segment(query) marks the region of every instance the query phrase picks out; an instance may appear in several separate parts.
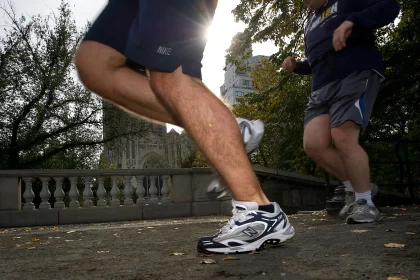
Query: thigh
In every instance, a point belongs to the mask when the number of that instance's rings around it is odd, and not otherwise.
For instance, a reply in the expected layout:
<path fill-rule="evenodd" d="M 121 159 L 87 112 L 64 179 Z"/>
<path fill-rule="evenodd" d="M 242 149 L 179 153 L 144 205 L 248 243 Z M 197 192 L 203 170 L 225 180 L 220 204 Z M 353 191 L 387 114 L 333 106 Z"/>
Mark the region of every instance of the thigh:
<path fill-rule="evenodd" d="M 98 42 L 108 46 L 118 51 L 119 53 L 124 54 L 126 47 L 129 33 L 134 20 L 138 14 L 138 0 L 110 0 L 104 9 L 90 28 L 84 38 L 84 40 Z"/>
<path fill-rule="evenodd" d="M 330 108 L 331 121 L 331 125 L 333 128 L 339 126 L 347 121 L 351 121 L 357 124 L 363 133 L 366 128 L 372 112 L 374 103 L 376 99 L 379 88 L 381 77 L 375 72 L 371 70 L 366 70 L 364 71 L 356 72 L 343 79 L 341 84 L 341 88 Z"/>
<path fill-rule="evenodd" d="M 172 72 L 181 66 L 184 74 L 201 79 L 201 63 L 206 43 L 206 29 L 210 25 L 215 11 L 213 0 L 164 0 L 160 1 L 150 0 L 141 0 L 139 6 L 138 15 L 135 20 L 129 34 L 128 42 L 126 48 L 126 56 L 131 60 L 148 68 L 163 71 Z"/>

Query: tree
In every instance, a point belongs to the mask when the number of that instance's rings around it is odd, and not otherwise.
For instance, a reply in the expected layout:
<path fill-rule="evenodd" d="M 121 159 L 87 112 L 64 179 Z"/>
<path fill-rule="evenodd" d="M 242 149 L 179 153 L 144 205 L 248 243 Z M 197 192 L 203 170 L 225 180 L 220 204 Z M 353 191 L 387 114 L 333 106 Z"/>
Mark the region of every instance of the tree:
<path fill-rule="evenodd" d="M 251 93 L 244 97 L 238 100 L 238 104 L 234 106 L 234 111 L 236 115 L 246 118 L 253 119 L 261 119 L 265 124 L 265 136 L 262 141 L 257 152 L 252 155 L 252 161 L 256 164 L 260 164 L 270 168 L 274 168 L 315 175 L 315 169 L 314 164 L 305 156 L 302 146 L 303 124 L 303 112 L 307 103 L 310 90 L 310 79 L 278 72 L 276 66 L 266 59 L 261 61 L 251 73 L 251 77 L 254 85 L 255 93 Z"/>
<path fill-rule="evenodd" d="M 102 114 L 107 108 L 101 99 L 84 88 L 77 80 L 73 57 L 86 29 L 79 30 L 74 21 L 69 5 L 63 1 L 58 9 L 58 13 L 43 17 L 39 15 L 29 18 L 22 16 L 18 18 L 10 2 L 0 10 L 6 17 L 6 35 L 0 39 L 0 120 L 0 168 L 86 168 L 94 166 L 101 144 L 121 136 L 142 131 L 138 126 L 121 132 L 119 128 L 124 124 L 123 119 L 118 119 L 118 125 L 108 125 L 109 129 L 117 131 L 104 138 L 102 132 L 103 121 Z"/>

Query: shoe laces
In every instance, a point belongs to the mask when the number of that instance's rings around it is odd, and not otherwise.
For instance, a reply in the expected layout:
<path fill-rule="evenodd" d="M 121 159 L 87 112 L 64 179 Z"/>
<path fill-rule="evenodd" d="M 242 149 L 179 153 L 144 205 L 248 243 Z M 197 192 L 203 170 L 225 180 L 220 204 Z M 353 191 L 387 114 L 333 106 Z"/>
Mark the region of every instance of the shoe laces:
<path fill-rule="evenodd" d="M 238 221 L 242 221 L 246 220 L 246 217 L 249 211 L 239 210 L 235 208 L 232 211 L 233 215 L 228 221 L 220 230 L 219 234 L 223 234 L 228 232 L 236 225 L 235 222 Z"/>
<path fill-rule="evenodd" d="M 350 214 L 362 214 L 367 210 L 369 210 L 369 206 L 368 204 L 362 205 L 360 205 L 356 203 L 353 203 L 357 205 L 354 205 L 353 209 Z M 349 207 L 350 209 L 350 206 Z"/>
<path fill-rule="evenodd" d="M 352 215 L 354 211 L 356 207 L 357 209 L 358 204 L 355 202 L 353 202 L 349 204 L 347 208 L 347 214 Z"/>

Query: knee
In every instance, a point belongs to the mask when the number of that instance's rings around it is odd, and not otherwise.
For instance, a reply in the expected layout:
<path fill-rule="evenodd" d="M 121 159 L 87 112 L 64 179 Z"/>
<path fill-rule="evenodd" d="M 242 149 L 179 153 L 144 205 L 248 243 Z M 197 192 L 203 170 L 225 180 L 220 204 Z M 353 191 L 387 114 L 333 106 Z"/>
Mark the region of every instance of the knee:
<path fill-rule="evenodd" d="M 81 43 L 81 44 L 75 55 L 75 64 L 80 81 L 85 85 L 85 87 L 94 92 L 102 95 L 109 91 L 110 87 L 109 85 L 112 79 L 111 75 L 113 70 L 118 69 L 117 66 L 123 67 L 125 59 L 121 54 L 117 53 L 117 57 L 114 58 L 105 51 L 104 53 L 103 49 L 110 48 L 97 42 L 85 41 Z"/>
<path fill-rule="evenodd" d="M 150 85 L 153 91 L 157 96 L 166 100 L 171 99 L 172 95 L 175 99 L 177 95 L 182 92 L 182 90 L 190 88 L 195 86 L 195 82 L 194 82 L 193 78 L 182 73 L 181 67 L 172 72 L 168 72 L 152 71 L 150 73 Z"/>
<path fill-rule="evenodd" d="M 315 160 L 321 158 L 324 153 L 325 150 L 328 149 L 331 144 L 331 142 L 327 140 L 313 138 L 311 139 L 307 139 L 309 138 L 305 137 L 303 143 L 304 150 L 307 155 L 311 158 Z"/>
<path fill-rule="evenodd" d="M 76 53 L 75 58 L 75 64 L 78 75 L 81 82 L 90 90 L 94 90 L 97 78 L 98 79 L 99 74 L 97 69 L 91 66 L 93 62 L 91 54 L 92 54 L 92 50 L 90 46 L 86 42 L 82 42 L 79 48 Z"/>
<path fill-rule="evenodd" d="M 350 127 L 345 125 L 343 125 L 332 129 L 331 133 L 335 146 L 339 153 L 345 156 L 348 156 L 352 151 L 355 147 L 359 146 L 358 140 L 359 134 L 359 128 Z"/>

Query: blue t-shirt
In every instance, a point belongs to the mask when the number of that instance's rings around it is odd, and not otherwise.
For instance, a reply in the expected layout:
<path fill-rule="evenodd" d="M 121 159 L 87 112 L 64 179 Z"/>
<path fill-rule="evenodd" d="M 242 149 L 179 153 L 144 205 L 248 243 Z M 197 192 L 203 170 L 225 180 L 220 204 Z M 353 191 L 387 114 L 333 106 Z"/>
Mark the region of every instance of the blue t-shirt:
<path fill-rule="evenodd" d="M 372 69 L 382 74 L 384 72 L 381 55 L 379 51 L 375 46 L 375 39 L 374 30 L 384 26 L 390 23 L 398 16 L 399 10 L 399 4 L 394 0 L 328 0 L 327 4 L 315 13 L 305 28 L 305 53 L 307 60 L 298 63 L 294 72 L 303 75 L 307 75 L 312 74 L 312 88 L 315 90 L 333 81 L 343 78 L 356 71 Z M 334 52 L 332 43 L 334 31 L 346 20 L 352 21 L 354 24 L 352 32 L 346 42 L 347 47 L 338 52 Z M 331 54 L 329 59 L 318 59 L 321 57 L 326 57 L 327 52 Z M 315 66 L 313 62 L 317 62 Z"/>

